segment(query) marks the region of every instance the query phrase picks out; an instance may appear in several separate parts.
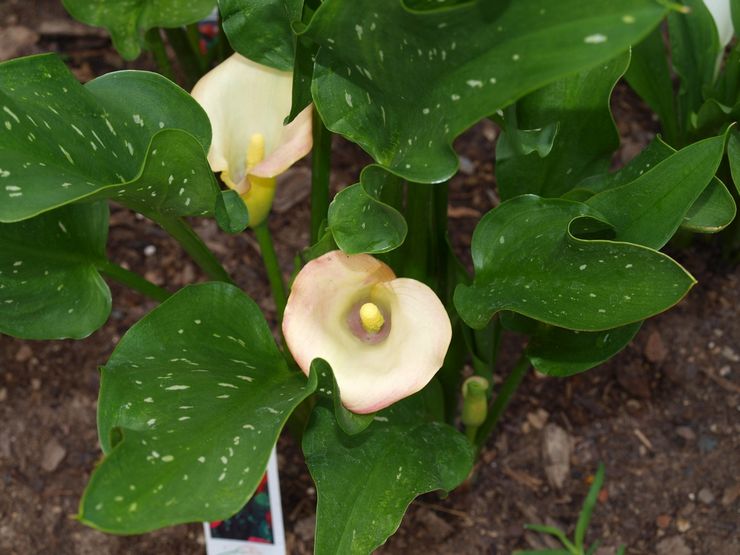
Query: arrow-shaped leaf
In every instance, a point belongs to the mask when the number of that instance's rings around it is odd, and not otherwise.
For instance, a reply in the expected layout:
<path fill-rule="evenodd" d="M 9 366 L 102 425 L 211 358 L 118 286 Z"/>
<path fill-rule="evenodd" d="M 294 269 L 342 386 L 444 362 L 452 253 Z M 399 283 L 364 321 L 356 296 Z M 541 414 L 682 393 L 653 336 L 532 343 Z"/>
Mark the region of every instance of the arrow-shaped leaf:
<path fill-rule="evenodd" d="M 293 409 L 314 390 L 316 381 L 288 368 L 257 305 L 236 287 L 216 282 L 184 288 L 141 320 L 122 339 L 102 372 L 98 422 L 101 442 L 106 458 L 92 475 L 80 507 L 80 520 L 96 528 L 114 533 L 140 533 L 176 523 L 222 519 L 238 512 L 260 482 L 279 432 Z"/>

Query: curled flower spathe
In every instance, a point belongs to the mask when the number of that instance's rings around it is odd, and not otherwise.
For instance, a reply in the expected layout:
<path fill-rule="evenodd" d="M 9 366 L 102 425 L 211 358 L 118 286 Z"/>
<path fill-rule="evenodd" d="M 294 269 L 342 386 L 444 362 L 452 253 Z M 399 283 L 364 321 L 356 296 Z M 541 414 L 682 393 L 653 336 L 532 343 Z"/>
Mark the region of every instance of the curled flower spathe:
<path fill-rule="evenodd" d="M 717 29 L 720 46 L 722 51 L 730 42 L 734 34 L 734 30 L 731 11 L 731 0 L 704 0 L 704 3 L 711 15 Z"/>
<path fill-rule="evenodd" d="M 275 193 L 275 178 L 310 151 L 312 146 L 312 106 L 307 107 L 288 126 L 283 123 L 290 112 L 292 100 L 292 73 L 276 70 L 249 60 L 238 54 L 234 54 L 199 80 L 191 94 L 207 112 L 212 128 L 212 143 L 207 157 L 213 172 L 219 172 L 225 184 L 239 193 L 247 206 L 252 227 L 260 224 L 268 216 Z"/>
<path fill-rule="evenodd" d="M 347 255 L 339 251 L 332 251 L 308 263 L 299 273 L 294 282 L 284 315 L 283 332 L 288 346 L 298 365 L 307 375 L 313 359 L 322 358 L 331 365 L 340 391 L 342 403 L 351 411 L 364 414 L 375 412 L 422 389 L 442 366 L 451 338 L 451 325 L 445 308 L 432 290 L 423 283 L 408 278 L 397 278 L 387 265 L 368 255 Z"/>

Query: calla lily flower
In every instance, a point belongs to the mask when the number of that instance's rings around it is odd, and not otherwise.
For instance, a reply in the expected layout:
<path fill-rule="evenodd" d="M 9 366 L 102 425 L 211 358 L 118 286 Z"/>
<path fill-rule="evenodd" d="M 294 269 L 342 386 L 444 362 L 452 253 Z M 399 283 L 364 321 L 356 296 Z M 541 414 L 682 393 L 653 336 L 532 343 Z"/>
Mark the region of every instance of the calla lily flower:
<path fill-rule="evenodd" d="M 365 414 L 375 412 L 422 389 L 442 366 L 451 338 L 451 325 L 445 308 L 432 290 L 424 284 L 413 279 L 397 278 L 387 265 L 368 255 L 347 255 L 339 251 L 332 251 L 306 264 L 295 279 L 284 314 L 283 331 L 286 342 L 297 363 L 307 376 L 313 359 L 322 358 L 332 366 L 344 407 L 356 413 Z"/>
<path fill-rule="evenodd" d="M 731 10 L 731 0 L 704 0 L 705 5 L 711 14 L 716 26 L 719 35 L 720 49 L 724 50 L 731 40 L 734 34 Z"/>
<path fill-rule="evenodd" d="M 307 107 L 288 125 L 283 124 L 290 111 L 292 100 L 292 73 L 277 70 L 254 62 L 238 54 L 234 54 L 200 79 L 191 93 L 207 113 L 212 127 L 212 143 L 207 157 L 213 171 L 218 172 L 226 185 L 240 194 L 247 206 L 252 228 L 258 225 L 268 216 L 275 193 L 276 177 L 309 152 L 312 146 L 312 106 Z"/>

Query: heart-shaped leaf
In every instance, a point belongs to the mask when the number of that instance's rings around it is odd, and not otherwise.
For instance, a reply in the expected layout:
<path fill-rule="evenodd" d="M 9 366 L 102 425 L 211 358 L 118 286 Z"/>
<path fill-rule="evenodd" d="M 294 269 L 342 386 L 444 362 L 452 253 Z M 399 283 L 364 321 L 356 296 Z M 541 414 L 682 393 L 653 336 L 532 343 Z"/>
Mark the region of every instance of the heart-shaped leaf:
<path fill-rule="evenodd" d="M 284 71 L 293 71 L 296 39 L 291 24 L 302 19 L 303 0 L 218 0 L 223 28 L 233 49 L 245 57 L 258 63 Z"/>
<path fill-rule="evenodd" d="M 104 27 L 109 31 L 115 48 L 125 59 L 132 60 L 140 54 L 143 42 L 143 35 L 147 30 L 157 27 L 173 28 L 197 22 L 210 14 L 216 5 L 216 0 L 62 0 L 64 7 L 75 19 L 92 26 Z"/>
<path fill-rule="evenodd" d="M 130 71 L 112 73 L 81 86 L 55 55 L 42 55 L 14 60 L 0 64 L 0 180 L 0 221 L 9 222 L 22 220 L 69 203 L 85 199 L 112 198 L 155 219 L 160 214 L 174 216 L 207 214 L 213 212 L 218 188 L 205 156 L 210 142 L 210 124 L 203 110 L 187 93 L 163 77 L 153 73 Z"/>
<path fill-rule="evenodd" d="M 726 134 L 694 143 L 677 152 L 631 182 L 599 193 L 585 202 L 604 215 L 609 223 L 614 225 L 617 239 L 658 249 L 665 245 L 682 223 L 688 211 L 713 179 L 724 153 Z"/>
<path fill-rule="evenodd" d="M 103 325 L 111 310 L 111 296 L 108 287 L 98 273 L 97 266 L 105 257 L 109 212 L 106 202 L 70 205 L 22 222 L 10 224 L 0 224 L 0 333 L 26 339 L 82 339 Z"/>
<path fill-rule="evenodd" d="M 455 306 L 466 323 L 475 328 L 482 328 L 498 310 L 510 310 L 555 326 L 584 331 L 600 331 L 636 322 L 663 311 L 677 303 L 696 282 L 680 265 L 668 257 L 647 247 L 614 241 L 579 239 L 572 234 L 570 228 L 573 223 L 603 220 L 597 211 L 584 204 L 560 199 L 544 199 L 529 194 L 507 201 L 486 214 L 476 227 L 472 242 L 472 250 L 475 278 L 472 286 L 459 285 L 455 292 Z"/>
<path fill-rule="evenodd" d="M 595 0 L 585 3 L 579 1 L 519 0 L 512 2 L 483 1 L 421 12 L 409 10 L 398 0 L 378 4 L 377 0 L 326 0 L 316 12 L 306 32 L 321 45 L 316 61 L 312 91 L 314 101 L 328 128 L 361 145 L 379 163 L 403 177 L 416 182 L 437 182 L 450 178 L 457 169 L 457 158 L 451 148 L 451 141 L 475 122 L 550 82 L 611 59 L 645 36 L 662 18 L 666 9 L 654 0 Z"/>
<path fill-rule="evenodd" d="M 434 490 L 450 491 L 466 478 L 472 467 L 474 451 L 461 433 L 448 425 L 430 420 L 425 391 L 403 400 L 378 414 L 370 427 L 357 435 L 349 436 L 342 431 L 335 418 L 331 400 L 323 396 L 313 413 L 303 439 L 303 449 L 310 472 L 316 484 L 318 498 L 316 531 L 314 551 L 317 555 L 340 554 L 344 555 L 367 554 L 383 543 L 398 528 L 406 508 L 417 495 Z"/>
<path fill-rule="evenodd" d="M 115 533 L 140 533 L 176 523 L 222 519 L 238 512 L 260 482 L 276 439 L 288 416 L 313 390 L 317 382 L 289 369 L 257 305 L 234 286 L 215 282 L 184 288 L 142 319 L 125 334 L 102 373 L 98 420 L 101 444 L 106 457 L 93 473 L 80 506 L 80 520 L 96 528 Z"/>
<path fill-rule="evenodd" d="M 338 193 L 330 205 L 328 213 L 329 228 L 341 250 L 349 254 L 372 253 L 384 253 L 397 248 L 404 242 L 408 229 L 404 217 L 394 208 L 379 200 L 387 181 L 398 179 L 378 166 L 369 166 L 361 173 L 361 182 L 346 188 Z"/>
<path fill-rule="evenodd" d="M 497 182 L 503 199 L 512 198 L 521 194 L 531 193 L 546 197 L 560 197 L 585 177 L 605 172 L 608 168 L 612 153 L 618 148 L 619 138 L 609 107 L 609 100 L 614 86 L 624 73 L 629 62 L 629 54 L 624 54 L 609 62 L 557 81 L 519 100 L 516 105 L 517 120 L 519 127 L 526 129 L 544 128 L 555 123 L 559 124 L 559 130 L 549 153 L 544 157 L 535 153 L 524 153 L 520 155 L 502 159 L 500 154 L 502 138 L 509 136 L 510 130 L 504 133 L 497 144 L 496 169 Z"/>

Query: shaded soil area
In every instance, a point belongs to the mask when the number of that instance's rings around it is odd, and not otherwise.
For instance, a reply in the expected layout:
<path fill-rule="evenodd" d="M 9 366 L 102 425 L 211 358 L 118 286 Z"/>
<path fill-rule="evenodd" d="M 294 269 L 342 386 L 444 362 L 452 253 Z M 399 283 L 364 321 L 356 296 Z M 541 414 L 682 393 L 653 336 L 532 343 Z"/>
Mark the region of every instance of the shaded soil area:
<path fill-rule="evenodd" d="M 599 555 L 613 554 L 618 544 L 628 545 L 629 553 L 671 555 L 702 554 L 731 555 L 740 553 L 740 415 L 740 268 L 723 263 L 718 241 L 696 240 L 692 248 L 671 252 L 700 282 L 677 308 L 648 322 L 628 349 L 600 368 L 565 381 L 529 374 L 498 430 L 485 449 L 469 482 L 444 499 L 432 493 L 413 502 L 397 534 L 379 552 L 389 554 L 508 554 L 517 548 L 549 547 L 548 539 L 523 529 L 524 523 L 551 523 L 572 532 L 582 501 L 599 460 L 606 464 L 606 484 L 599 497 L 589 538 L 603 540 Z M 88 477 L 100 457 L 95 423 L 98 371 L 126 330 L 156 305 L 112 282 L 114 310 L 105 326 L 85 341 L 27 342 L 0 336 L 0 553 L 17 554 L 199 554 L 204 552 L 201 525 L 178 526 L 142 536 L 114 537 L 86 528 L 72 519 Z M 0 1 L 0 58 L 51 50 L 62 52 L 80 80 L 127 66 L 111 48 L 105 34 L 71 22 L 56 1 Z M 153 223 L 125 209 L 113 207 L 109 245 L 110 258 L 173 290 L 205 278 L 174 242 Z M 497 203 L 492 158 L 496 128 L 483 122 L 459 139 L 456 147 L 463 156 L 460 174 L 452 181 L 449 212 L 454 247 L 465 257 L 476 220 Z M 289 551 L 296 554 L 311 553 L 316 494 L 296 443 L 286 434 L 279 443 L 283 505 Z M 258 302 L 273 322 L 274 310 L 255 239 L 248 233 L 226 237 L 211 220 L 198 220 L 194 226 L 246 292 Z M 304 164 L 283 175 L 271 223 L 283 271 L 290 274 L 295 254 L 308 244 L 308 172 Z M 649 112 L 621 86 L 612 102 L 623 141 L 615 166 L 634 156 L 655 131 Z M 336 138 L 332 182 L 335 189 L 354 183 L 368 157 L 355 146 Z M 501 365 L 511 368 L 519 339 L 511 336 Z M 546 447 L 566 454 L 556 469 L 543 453 Z M 135 67 L 152 67 L 145 57 Z"/>

